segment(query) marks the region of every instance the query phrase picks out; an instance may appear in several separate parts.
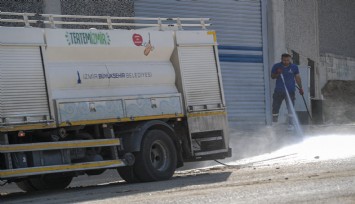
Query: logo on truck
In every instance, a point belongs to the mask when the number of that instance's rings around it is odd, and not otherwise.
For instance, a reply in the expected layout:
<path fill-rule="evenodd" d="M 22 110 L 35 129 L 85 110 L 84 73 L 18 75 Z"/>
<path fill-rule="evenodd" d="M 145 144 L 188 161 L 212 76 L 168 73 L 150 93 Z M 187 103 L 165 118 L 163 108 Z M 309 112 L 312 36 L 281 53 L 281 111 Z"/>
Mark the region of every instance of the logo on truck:
<path fill-rule="evenodd" d="M 152 46 L 150 35 L 150 33 L 148 33 L 148 42 L 144 42 L 143 37 L 139 34 L 136 33 L 132 35 L 132 39 L 134 44 L 137 46 L 141 46 L 145 47 L 144 51 L 143 52 L 145 56 L 147 56 L 151 53 L 150 52 L 154 50 L 154 46 Z"/>
<path fill-rule="evenodd" d="M 67 41 L 68 45 L 110 45 L 111 42 L 109 34 L 106 32 L 107 33 L 101 32 L 66 32 L 65 36 Z"/>
<path fill-rule="evenodd" d="M 149 78 L 153 77 L 153 76 L 152 72 L 131 72 L 113 73 L 83 73 L 82 76 L 78 70 L 77 72 L 77 84 L 81 84 L 83 80 L 81 78 L 85 79 L 84 80 L 103 79 L 138 79 Z"/>
<path fill-rule="evenodd" d="M 133 34 L 132 38 L 133 42 L 136 46 L 141 46 L 143 43 L 143 37 L 139 34 Z"/>
<path fill-rule="evenodd" d="M 79 71 L 77 71 L 77 77 L 78 75 L 77 83 L 80 84 L 81 84 L 81 79 Z"/>

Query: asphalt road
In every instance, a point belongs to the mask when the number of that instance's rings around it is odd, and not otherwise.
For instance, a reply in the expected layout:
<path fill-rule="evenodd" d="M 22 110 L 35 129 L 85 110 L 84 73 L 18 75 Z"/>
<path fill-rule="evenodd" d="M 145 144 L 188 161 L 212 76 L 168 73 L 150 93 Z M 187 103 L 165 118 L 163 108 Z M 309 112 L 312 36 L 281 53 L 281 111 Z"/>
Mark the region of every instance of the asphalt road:
<path fill-rule="evenodd" d="M 262 140 L 258 140 L 259 136 L 249 133 L 247 138 L 236 136 L 240 142 L 232 141 L 231 143 L 244 150 L 242 152 L 234 151 L 243 156 L 238 158 L 234 157 L 226 161 L 231 166 L 215 166 L 188 170 L 178 171 L 171 180 L 160 182 L 133 184 L 127 184 L 121 180 L 115 171 L 109 171 L 103 175 L 90 177 L 84 176 L 75 179 L 70 188 L 60 191 L 50 192 L 24 193 L 10 185 L 0 188 L 1 195 L 0 203 L 112 203 L 355 203 L 355 135 L 353 129 L 346 127 L 336 129 L 332 127 L 322 127 L 306 131 L 309 136 L 302 140 L 286 136 L 279 136 L 275 138 L 274 134 L 266 135 Z M 253 145 L 246 147 L 236 145 L 253 141 Z M 203 163 L 197 165 L 211 165 L 217 163 Z M 279 142 L 279 145 L 271 145 Z"/>

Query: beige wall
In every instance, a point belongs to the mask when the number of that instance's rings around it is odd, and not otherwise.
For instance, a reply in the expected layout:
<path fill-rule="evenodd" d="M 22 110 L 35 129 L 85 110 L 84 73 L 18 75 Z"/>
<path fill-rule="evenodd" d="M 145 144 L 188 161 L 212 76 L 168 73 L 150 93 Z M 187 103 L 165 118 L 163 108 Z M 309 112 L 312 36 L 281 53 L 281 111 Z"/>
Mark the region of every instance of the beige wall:
<path fill-rule="evenodd" d="M 319 54 L 318 33 L 318 29 L 317 0 L 303 0 L 297 1 L 293 0 L 289 0 L 285 2 L 285 8 L 284 12 L 285 18 L 285 24 L 286 46 L 288 50 L 294 50 L 300 54 L 300 63 L 307 66 L 307 58 L 317 61 Z"/>
<path fill-rule="evenodd" d="M 320 52 L 321 54 L 330 53 L 335 55 L 355 58 L 355 0 L 318 0 L 319 12 L 319 30 Z"/>
<path fill-rule="evenodd" d="M 345 57 L 328 53 L 326 54 L 322 54 L 320 58 L 320 61 L 319 66 L 323 73 L 327 73 L 320 79 L 323 79 L 319 82 L 321 83 L 321 87 L 325 87 L 324 86 L 328 80 L 342 80 L 344 81 L 355 80 L 355 58 Z"/>

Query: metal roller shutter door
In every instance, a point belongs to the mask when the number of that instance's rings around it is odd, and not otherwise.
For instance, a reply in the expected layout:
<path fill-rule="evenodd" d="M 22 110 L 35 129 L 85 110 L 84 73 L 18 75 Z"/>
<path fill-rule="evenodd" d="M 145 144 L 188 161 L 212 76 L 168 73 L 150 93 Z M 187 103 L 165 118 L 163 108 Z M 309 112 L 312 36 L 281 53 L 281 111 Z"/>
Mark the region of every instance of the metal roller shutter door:
<path fill-rule="evenodd" d="M 207 17 L 212 18 L 212 26 L 210 29 L 216 30 L 219 47 L 219 54 L 226 101 L 228 110 L 229 120 L 231 127 L 238 126 L 242 124 L 265 124 L 267 121 L 267 114 L 271 114 L 270 108 L 266 101 L 266 82 L 264 77 L 268 75 L 263 63 L 263 45 L 261 0 L 241 0 L 237 1 L 231 0 L 186 0 L 182 1 L 170 0 L 157 0 L 151 1 L 135 0 L 135 15 L 141 17 Z"/>
<path fill-rule="evenodd" d="M 0 72 L 0 118 L 7 118 L 7 120 L 14 122 L 21 122 L 22 120 L 33 121 L 43 120 L 50 115 L 49 112 L 46 88 L 41 56 L 39 47 L 32 47 L 0 46 L 0 55 L 1 59 Z M 23 117 L 29 117 L 26 119 Z"/>
<path fill-rule="evenodd" d="M 186 94 L 187 106 L 191 107 L 200 106 L 205 106 L 208 110 L 208 106 L 217 107 L 221 107 L 222 101 L 220 90 L 214 51 L 213 46 L 205 46 L 191 47 L 186 46 L 182 47 L 179 47 L 180 65 L 182 70 L 185 90 Z"/>

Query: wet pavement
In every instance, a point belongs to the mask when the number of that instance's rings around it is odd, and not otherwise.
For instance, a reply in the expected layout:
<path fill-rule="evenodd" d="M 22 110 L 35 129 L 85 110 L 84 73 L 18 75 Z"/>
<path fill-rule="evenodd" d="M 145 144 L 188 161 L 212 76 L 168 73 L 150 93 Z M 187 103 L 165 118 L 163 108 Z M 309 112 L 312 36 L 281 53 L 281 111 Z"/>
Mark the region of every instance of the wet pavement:
<path fill-rule="evenodd" d="M 161 182 L 134 184 L 127 184 L 121 180 L 115 171 L 111 170 L 100 176 L 83 176 L 76 178 L 69 189 L 54 192 L 24 193 L 19 190 L 13 185 L 8 185 L 0 188 L 2 203 L 111 203 L 115 202 L 142 203 L 262 203 L 355 203 L 355 143 L 355 126 L 350 125 L 304 126 L 304 138 L 286 130 L 284 125 L 272 127 L 248 127 L 240 128 L 231 134 L 231 146 L 233 150 L 233 157 L 222 161 L 229 166 L 218 165 L 215 161 L 186 164 L 184 168 L 178 170 L 173 179 Z"/>

